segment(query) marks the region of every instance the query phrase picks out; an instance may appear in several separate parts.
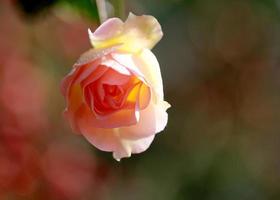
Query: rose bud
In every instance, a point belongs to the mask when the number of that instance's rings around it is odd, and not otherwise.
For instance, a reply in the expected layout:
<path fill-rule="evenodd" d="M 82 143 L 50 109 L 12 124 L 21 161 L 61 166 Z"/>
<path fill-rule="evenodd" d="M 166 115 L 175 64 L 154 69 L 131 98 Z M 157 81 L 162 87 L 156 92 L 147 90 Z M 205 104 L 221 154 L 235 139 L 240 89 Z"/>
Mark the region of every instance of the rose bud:
<path fill-rule="evenodd" d="M 136 16 L 130 13 L 127 20 L 123 22 L 118 18 L 112 18 L 105 21 L 93 34 L 89 29 L 89 36 L 93 48 L 82 55 L 73 67 L 72 71 L 63 80 L 61 86 L 62 93 L 66 100 L 66 106 L 65 115 L 74 131 L 82 134 L 92 144 L 99 149 L 105 151 L 113 152 L 113 157 L 118 161 L 124 157 L 130 157 L 132 153 L 140 153 L 146 150 L 150 145 L 154 138 L 155 134 L 163 130 L 167 123 L 168 115 L 166 111 L 170 106 L 164 99 L 162 81 L 160 69 L 157 59 L 150 50 L 161 38 L 163 34 L 159 23 L 154 17 L 145 15 L 141 16 Z"/>

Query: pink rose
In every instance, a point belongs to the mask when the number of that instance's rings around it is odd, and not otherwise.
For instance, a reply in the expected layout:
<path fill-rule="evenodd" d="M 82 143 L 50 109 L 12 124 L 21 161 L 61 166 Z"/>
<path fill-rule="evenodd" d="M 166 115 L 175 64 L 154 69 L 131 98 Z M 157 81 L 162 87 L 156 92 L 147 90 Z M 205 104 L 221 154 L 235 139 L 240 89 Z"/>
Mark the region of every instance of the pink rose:
<path fill-rule="evenodd" d="M 154 138 L 155 134 L 163 130 L 167 123 L 168 116 L 166 110 L 170 106 L 164 99 L 162 81 L 159 64 L 155 56 L 150 50 L 162 37 L 162 33 L 160 25 L 154 17 L 150 16 L 136 16 L 130 13 L 127 20 L 124 22 L 117 18 L 111 18 L 106 21 L 93 33 L 89 30 L 89 37 L 94 48 L 83 54 L 74 66 L 72 70 L 64 79 L 61 84 L 62 92 L 66 100 L 67 106 L 65 111 L 65 115 L 74 130 L 84 135 L 88 141 L 101 150 L 113 152 L 113 156 L 117 161 L 124 157 L 130 157 L 132 153 L 139 153 L 145 151 L 150 145 Z"/>

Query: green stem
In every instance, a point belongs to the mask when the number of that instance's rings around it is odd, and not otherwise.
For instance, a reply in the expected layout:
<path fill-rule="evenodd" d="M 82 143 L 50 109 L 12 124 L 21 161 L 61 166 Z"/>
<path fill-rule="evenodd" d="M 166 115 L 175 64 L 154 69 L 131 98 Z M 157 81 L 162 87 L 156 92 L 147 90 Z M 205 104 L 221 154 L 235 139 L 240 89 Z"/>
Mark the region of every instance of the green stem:
<path fill-rule="evenodd" d="M 100 22 L 101 23 L 103 23 L 108 17 L 106 6 L 106 0 L 96 0 L 96 3 L 98 11 Z"/>
<path fill-rule="evenodd" d="M 124 20 L 126 16 L 125 9 L 125 0 L 112 0 L 112 5 L 114 6 L 115 12 L 115 16 L 120 18 L 120 19 Z"/>

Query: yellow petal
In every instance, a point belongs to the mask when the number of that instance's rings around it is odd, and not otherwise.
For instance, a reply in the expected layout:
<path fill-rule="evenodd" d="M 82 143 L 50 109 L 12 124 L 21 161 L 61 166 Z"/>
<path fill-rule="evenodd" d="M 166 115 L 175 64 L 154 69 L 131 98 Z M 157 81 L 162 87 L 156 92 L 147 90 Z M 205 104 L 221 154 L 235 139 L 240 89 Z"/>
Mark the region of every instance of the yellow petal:
<path fill-rule="evenodd" d="M 113 53 L 111 54 L 112 56 L 115 60 L 123 65 L 128 68 L 137 75 L 139 79 L 140 79 L 146 84 L 152 88 L 152 89 L 156 94 L 154 95 L 155 97 L 158 101 L 162 101 L 163 99 L 163 89 L 161 73 L 159 64 L 156 57 L 155 56 L 149 49 L 143 49 L 142 51 L 136 54 L 126 53 Z"/>
<path fill-rule="evenodd" d="M 119 45 L 118 49 L 123 51 L 130 52 L 136 52 L 140 51 L 145 48 L 152 49 L 158 41 L 162 38 L 163 34 L 160 25 L 156 19 L 152 16 L 147 15 L 137 16 L 131 13 L 130 13 L 127 20 L 123 23 L 120 19 L 116 18 L 111 18 L 106 21 L 93 33 L 89 32 L 89 36 L 91 43 L 95 49 L 103 48 L 107 48 L 112 46 Z"/>
<path fill-rule="evenodd" d="M 145 79 L 148 83 L 148 84 L 153 90 L 155 94 L 153 98 L 155 101 L 160 102 L 164 100 L 163 88 L 163 84 L 162 79 L 160 67 L 157 59 L 153 53 L 148 49 L 144 49 L 141 53 L 134 56 L 134 62 L 136 62 L 139 67 L 140 71 L 144 74 Z"/>

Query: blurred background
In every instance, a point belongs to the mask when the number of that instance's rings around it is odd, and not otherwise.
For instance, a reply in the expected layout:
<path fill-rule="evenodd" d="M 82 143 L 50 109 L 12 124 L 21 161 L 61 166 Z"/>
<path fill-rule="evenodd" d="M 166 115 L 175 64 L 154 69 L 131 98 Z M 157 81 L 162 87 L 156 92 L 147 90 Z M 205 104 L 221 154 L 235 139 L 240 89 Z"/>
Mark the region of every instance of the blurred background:
<path fill-rule="evenodd" d="M 152 145 L 145 153 L 117 162 L 112 158 L 111 154 L 97 150 L 81 136 L 73 133 L 63 118 L 64 100 L 59 90 L 60 81 L 68 73 L 80 54 L 90 48 L 87 32 L 88 26 L 93 30 L 99 25 L 96 4 L 90 0 L 0 0 L 0 200 L 7 200 L 168 200 L 280 200 L 280 194 L 280 17 L 280 0 L 125 0 L 126 13 L 131 11 L 138 15 L 145 14 L 154 15 L 161 24 L 165 35 L 154 51 L 161 65 L 166 99 L 173 106 L 168 110 L 169 122 L 166 129 L 156 137 Z M 108 5 L 109 15 L 114 16 L 114 0 Z"/>

